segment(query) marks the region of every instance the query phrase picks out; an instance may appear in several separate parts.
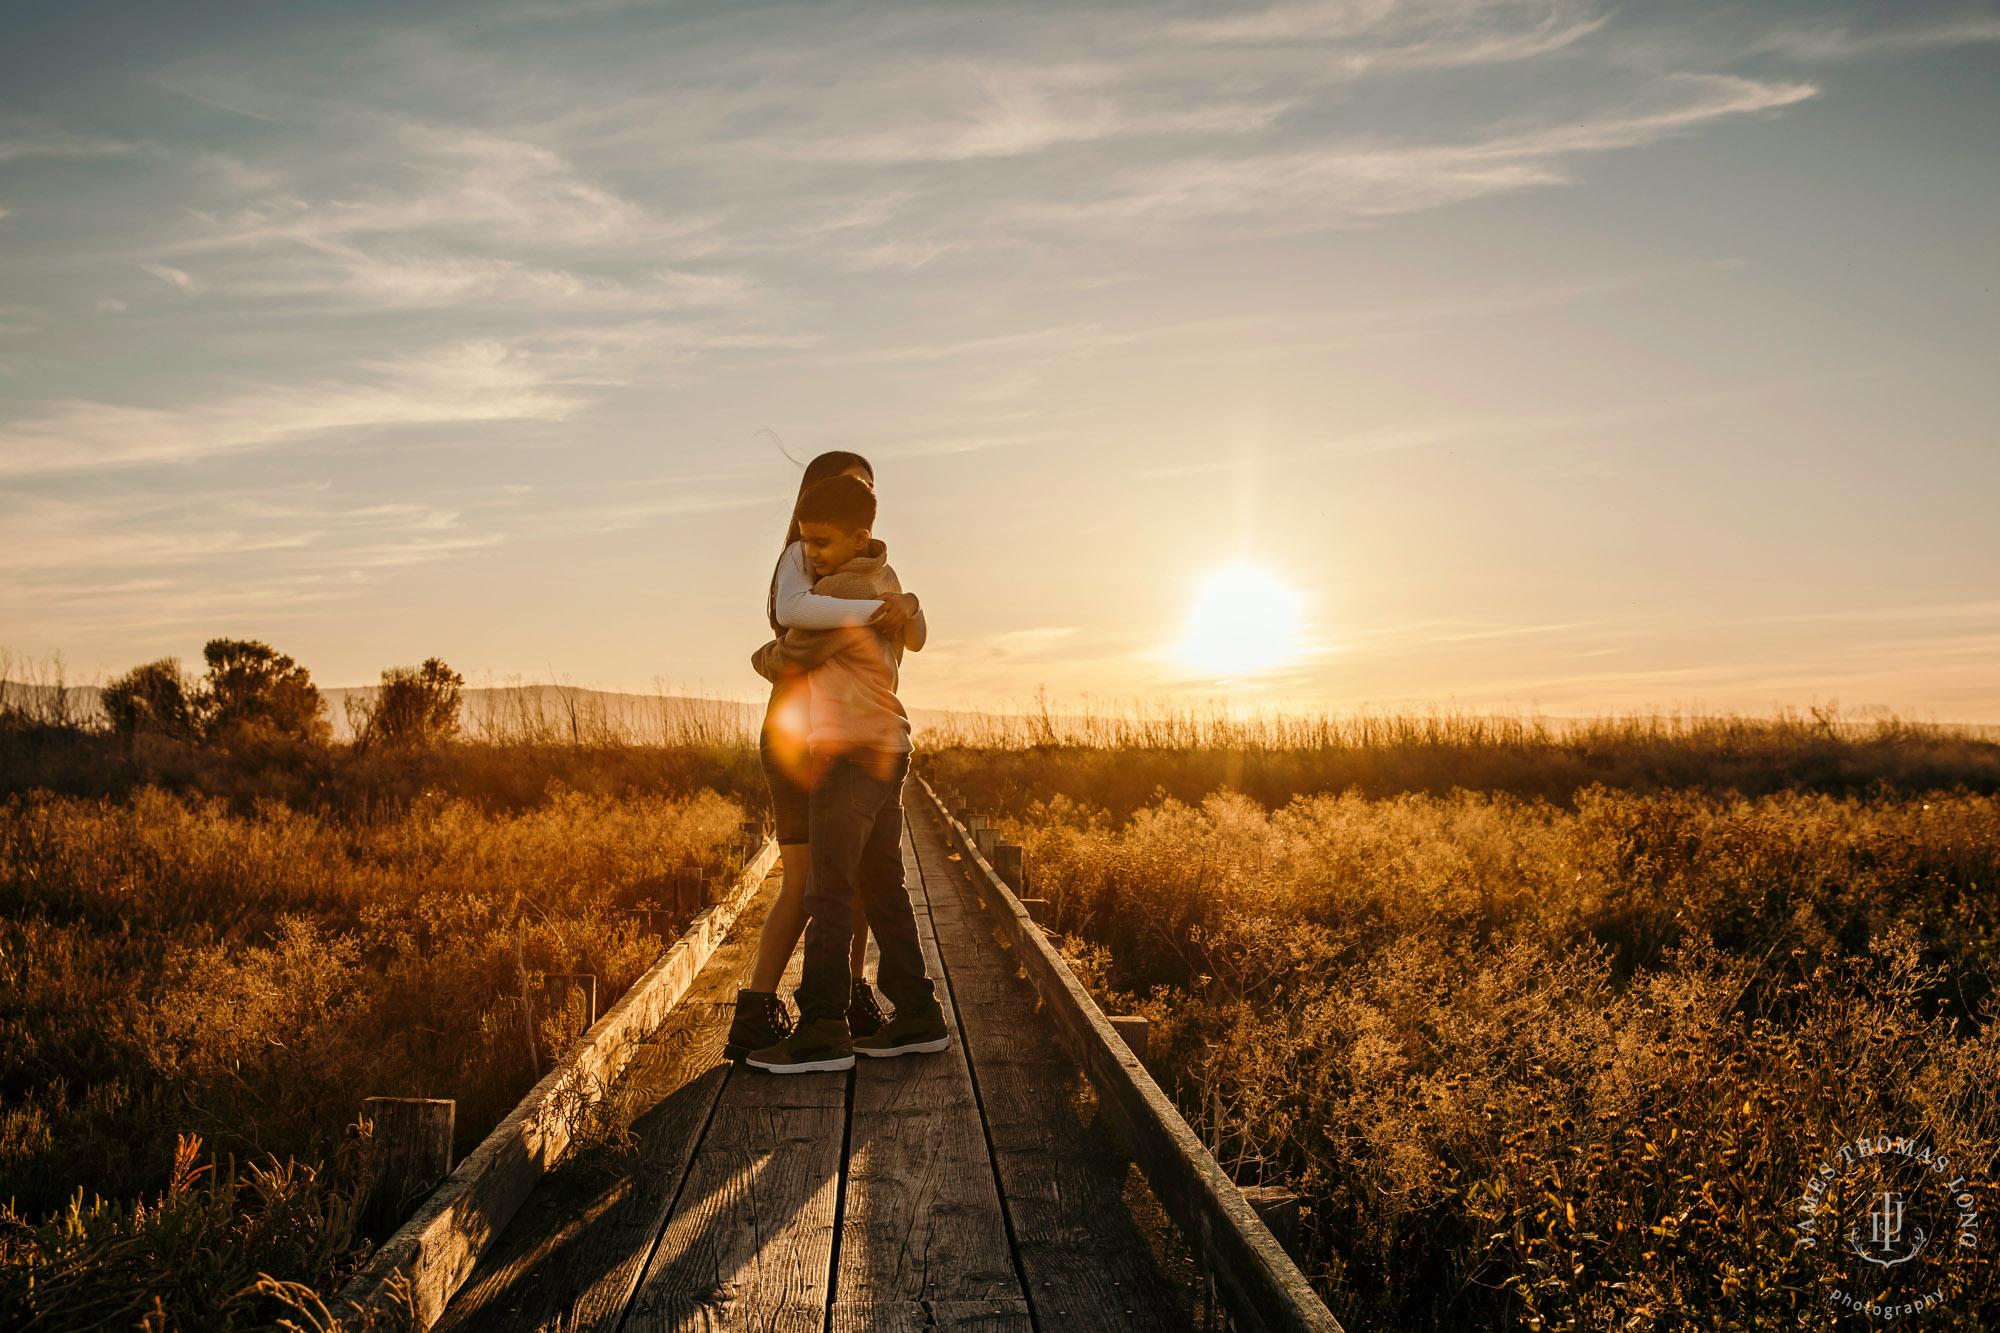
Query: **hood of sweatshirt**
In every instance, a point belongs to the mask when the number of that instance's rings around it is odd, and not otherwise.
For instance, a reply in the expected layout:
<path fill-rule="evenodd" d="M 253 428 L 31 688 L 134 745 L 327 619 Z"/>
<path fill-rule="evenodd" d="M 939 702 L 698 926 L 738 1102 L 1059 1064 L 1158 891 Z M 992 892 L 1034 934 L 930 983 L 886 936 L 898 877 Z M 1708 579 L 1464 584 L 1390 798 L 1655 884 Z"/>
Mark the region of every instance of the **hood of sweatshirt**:
<path fill-rule="evenodd" d="M 886 543 L 872 537 L 863 551 L 816 581 L 813 590 L 820 595 L 861 599 L 878 598 L 883 594 L 876 589 L 875 581 L 888 565 Z"/>

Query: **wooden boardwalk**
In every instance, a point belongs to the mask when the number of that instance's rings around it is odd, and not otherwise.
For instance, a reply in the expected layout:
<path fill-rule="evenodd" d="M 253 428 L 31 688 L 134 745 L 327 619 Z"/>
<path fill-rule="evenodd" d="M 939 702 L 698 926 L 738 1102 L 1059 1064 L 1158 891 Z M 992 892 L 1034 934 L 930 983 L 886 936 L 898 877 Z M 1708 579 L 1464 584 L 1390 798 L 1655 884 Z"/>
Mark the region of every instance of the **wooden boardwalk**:
<path fill-rule="evenodd" d="M 739 980 L 747 974 L 759 923 L 778 882 L 774 872 L 689 992 L 628 1068 L 622 1090 L 642 1099 L 635 1154 L 583 1154 L 551 1170 L 483 1257 L 435 1327 L 452 1331 L 752 1329 L 792 1332 L 929 1330 L 1183 1330 L 1193 1326 L 1179 1288 L 1164 1275 L 1128 1203 L 1131 1169 L 1094 1111 L 1090 1085 L 1066 1057 L 1030 986 L 1002 946 L 912 785 L 904 849 L 906 877 L 926 955 L 955 1039 L 945 1054 L 860 1061 L 853 1073 L 776 1076 L 724 1063 L 720 1055 Z"/>

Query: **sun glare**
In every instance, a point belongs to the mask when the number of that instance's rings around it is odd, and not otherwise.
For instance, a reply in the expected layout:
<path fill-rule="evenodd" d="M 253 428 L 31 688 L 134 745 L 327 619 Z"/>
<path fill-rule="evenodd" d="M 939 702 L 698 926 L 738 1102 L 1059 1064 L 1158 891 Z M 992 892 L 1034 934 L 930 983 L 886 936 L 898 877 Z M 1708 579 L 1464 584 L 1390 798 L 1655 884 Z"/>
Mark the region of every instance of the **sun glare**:
<path fill-rule="evenodd" d="M 1212 571 L 1198 585 L 1184 633 L 1174 653 L 1182 666 L 1215 677 L 1245 676 L 1289 664 L 1299 656 L 1302 598 L 1268 571 L 1252 564 L 1235 564 Z"/>

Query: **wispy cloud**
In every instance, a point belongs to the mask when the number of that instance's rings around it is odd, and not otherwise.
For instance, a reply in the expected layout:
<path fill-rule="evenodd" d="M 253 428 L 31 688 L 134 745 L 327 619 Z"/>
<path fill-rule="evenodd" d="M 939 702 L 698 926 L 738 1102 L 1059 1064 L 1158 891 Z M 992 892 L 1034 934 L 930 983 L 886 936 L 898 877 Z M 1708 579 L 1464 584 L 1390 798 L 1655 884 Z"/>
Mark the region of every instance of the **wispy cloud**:
<path fill-rule="evenodd" d="M 1785 244 L 1758 228 L 1672 227 L 1675 207 L 1713 204 L 1756 156 L 1803 147 L 1785 171 L 1870 170 L 1827 147 L 1833 118 L 1786 114 L 1811 98 L 1840 96 L 1873 72 L 1832 65 L 1994 41 L 1999 20 L 1816 9 L 1798 21 L 1713 6 L 1687 16 L 1600 0 L 1167 0 L 1154 4 L 696 6 L 593 0 L 493 10 L 476 28 L 414 8 L 385 26 L 323 8 L 310 44 L 291 20 L 216 33 L 170 69 L 78 69 L 64 96 L 90 120 L 0 120 L 7 298 L 0 320 L 0 525 L 33 551 L 0 595 L 0 617 L 51 643 L 85 624 L 107 645 L 289 615 L 307 640 L 357 597 L 408 623 L 456 589 L 567 583 L 562 599 L 483 621 L 481 643 L 537 635 L 613 583 L 591 561 L 644 562 L 659 535 L 731 551 L 760 505 L 779 515 L 791 476 L 750 430 L 770 423 L 804 452 L 860 447 L 938 541 L 925 558 L 966 573 L 998 529 L 1076 544 L 1075 576 L 1010 621 L 1004 609 L 916 663 L 915 689 L 1144 688 L 1175 592 L 1155 587 L 1145 533 L 1228 504 L 1334 522 L 1381 468 L 1332 468 L 1329 458 L 1434 448 L 1422 469 L 1547 496 L 1553 467 L 1670 468 L 1674 440 L 1743 440 L 1742 485 L 1797 472 L 1785 429 L 1864 454 L 1827 404 L 1878 365 L 1888 405 L 1911 364 L 1850 305 L 1769 275 Z M 1652 636 L 1596 620 L 1546 535 L 1471 556 L 1547 597 L 1466 609 L 1478 583 L 1300 559 L 1294 573 L 1399 606 L 1399 622 L 1266 687 L 1320 691 L 1377 652 L 1442 691 L 1542 658 L 1551 675 L 1687 665 Z M 1951 617 L 1874 621 L 1859 612 L 1815 626 L 1736 625 L 1735 639 L 1943 637 Z M 1474 547 L 1442 487 L 1411 541 L 1431 559 Z M 578 637 L 578 653 L 659 656 L 663 643 Z M 1617 159 L 1675 139 L 1658 173 L 1610 170 Z M 672 652 L 705 653 L 715 625 L 673 625 Z M 1739 519 L 1721 495 L 1690 501 L 1701 523 Z M 1827 217 L 1815 254 L 1860 234 Z M 753 623 L 760 569 L 748 569 L 741 618 Z M 1907 287 L 1911 312 L 1953 284 Z"/>
<path fill-rule="evenodd" d="M 756 147 L 772 156 L 873 165 L 963 161 L 1028 155 L 1065 145 L 1129 136 L 1188 135 L 1241 135 L 1264 128 L 1294 103 L 1289 99 L 1221 99 L 1189 105 L 1145 104 L 1117 89 L 1115 75 L 1105 67 L 1079 66 L 1051 69 L 996 68 L 993 64 L 958 60 L 868 91 L 888 104 L 927 104 L 936 109 L 931 115 L 911 117 L 882 116 L 880 124 L 854 124 L 854 106 L 845 106 L 840 120 L 829 118 L 808 135 L 781 134 L 760 139 Z"/>
<path fill-rule="evenodd" d="M 411 567 L 488 552 L 504 540 L 492 500 L 453 504 L 357 500 L 318 485 L 269 491 L 227 490 L 176 496 L 126 491 L 66 498 L 0 490 L 0 519 L 20 542 L 10 581 L 0 591 L 0 617 L 19 624 L 29 616 L 59 635 L 113 633 L 128 643 L 157 642 L 161 637 L 198 641 L 222 624 L 247 615 L 262 623 L 310 618 L 332 603 L 362 598 Z"/>
<path fill-rule="evenodd" d="M 1446 445 L 1545 442 L 1587 431 L 1690 416 L 1794 392 L 1805 386 L 1795 381 L 1772 381 L 1603 408 L 1527 415 L 1484 414 L 1441 418 L 1333 435 L 1303 449 L 1145 468 L 1132 472 L 1134 479 L 1163 479 L 1253 471 L 1318 458 L 1349 458 Z"/>
<path fill-rule="evenodd" d="M 968 357 L 1002 356 L 1011 360 L 1024 355 L 1033 359 L 1081 355 L 1131 341 L 1138 334 L 1109 332 L 1100 324 L 1076 324 L 996 334 L 980 338 L 900 345 L 856 354 L 851 359 L 890 362 L 927 362 Z"/>
<path fill-rule="evenodd" d="M 110 138 L 73 132 L 45 117 L 13 116 L 0 115 L 0 162 L 36 157 L 57 158 L 93 157 L 123 155 L 137 151 L 138 144 Z"/>
<path fill-rule="evenodd" d="M 19 544 L 12 565 L 18 578 L 110 569 L 155 569 L 161 565 L 299 547 L 311 543 L 311 533 L 297 530 L 282 531 L 272 525 L 242 526 L 243 514 L 233 514 L 219 522 L 214 504 L 191 505 L 144 496 L 113 499 L 67 500 L 44 496 L 0 494 L 0 509 Z"/>
<path fill-rule="evenodd" d="M 185 271 L 167 265 L 149 261 L 140 263 L 139 268 L 166 283 L 183 291 L 194 291 L 197 285 L 193 277 Z"/>
<path fill-rule="evenodd" d="M 14 419 L 0 422 L 0 477 L 183 463 L 238 451 L 323 441 L 342 441 L 386 429 L 480 423 L 565 421 L 608 389 L 629 383 L 641 367 L 656 381 L 680 365 L 722 352 L 809 347 L 812 339 L 745 333 L 647 319 L 616 324 L 578 326 L 535 337 L 473 339 L 413 349 L 392 361 L 360 359 L 349 375 L 240 387 L 175 406 L 137 406 L 79 397 L 29 403 Z"/>
<path fill-rule="evenodd" d="M 1102 199 L 1042 210 L 1056 217 L 1165 222 L 1239 218 L 1260 231 L 1310 231 L 1343 222 L 1427 210 L 1487 195 L 1571 182 L 1576 158 L 1648 145 L 1723 118 L 1782 108 L 1816 95 L 1813 84 L 1768 82 L 1720 75 L 1687 75 L 1664 80 L 1652 106 L 1620 106 L 1554 125 L 1512 130 L 1461 143 L 1337 143 L 1273 153 L 1203 157 L 1126 170 L 1113 177 Z"/>
<path fill-rule="evenodd" d="M 1339 47 L 1344 68 L 1350 72 L 1382 67 L 1449 68 L 1524 60 L 1562 50 L 1604 26 L 1609 17 L 1594 6 L 1543 0 L 1503 0 L 1499 3 L 1468 4 L 1461 0 L 1423 0 L 1402 4 L 1356 3 L 1352 0 L 1310 0 L 1221 17 L 1184 20 L 1169 26 L 1171 36 L 1203 44 L 1329 44 Z"/>
<path fill-rule="evenodd" d="M 658 263 L 661 254 L 712 224 L 706 217 L 666 219 L 591 180 L 562 155 L 536 143 L 486 132 L 376 116 L 360 116 L 356 126 L 381 132 L 357 145 L 371 167 L 358 187 L 350 177 L 296 181 L 231 160 L 226 174 L 231 194 L 251 197 L 226 209 L 196 213 L 188 233 L 167 243 L 159 253 L 184 269 L 153 260 L 142 267 L 185 288 L 199 282 L 251 300 L 321 298 L 359 309 L 394 309 L 500 304 L 569 311 L 666 310 L 739 302 L 754 288 L 741 272 L 685 270 Z"/>
<path fill-rule="evenodd" d="M 1783 25 L 1751 44 L 1752 52 L 1770 52 L 1806 62 L 1841 63 L 1888 55 L 1903 55 L 1933 49 L 2000 42 L 2000 16 L 1969 14 L 1961 16 L 1863 26 L 1846 19 L 1827 19 L 1815 23 Z"/>
<path fill-rule="evenodd" d="M 582 40 L 567 51 L 574 68 L 515 70 L 503 50 L 465 51 L 434 30 L 384 50 L 379 85 L 316 92 L 313 135 L 334 147 L 300 162 L 204 161 L 232 196 L 148 258 L 247 299 L 324 301 L 361 311 L 495 306 L 566 311 L 667 310 L 744 300 L 777 284 L 776 271 L 801 262 L 827 273 L 920 273 L 1000 247 L 1101 241 L 1133 230 L 1199 224 L 1211 235 L 1309 231 L 1577 179 L 1581 161 L 1813 96 L 1811 85 L 1661 70 L 1647 95 L 1589 105 L 1446 114 L 1397 134 L 1356 135 L 1328 116 L 1344 88 L 1442 70 L 1501 69 L 1574 56 L 1609 22 L 1608 10 L 1567 0 L 1422 0 L 1409 4 L 1292 3 L 1220 17 L 1177 5 L 1160 12 L 1069 10 L 1055 27 L 1023 10 L 1017 23 L 989 23 L 953 11 L 814 13 L 745 47 L 726 42 L 724 23 L 676 25 L 664 61 L 632 59 L 642 43 Z M 494 108 L 483 126 L 408 111 L 404 85 L 421 79 L 480 83 L 455 95 Z M 225 101 L 261 104 L 291 93 L 283 68 L 220 78 Z M 634 188 L 665 177 L 672 190 Z"/>
<path fill-rule="evenodd" d="M 585 178 L 560 154 L 535 143 L 469 128 L 387 119 L 382 147 L 393 155 L 372 176 L 407 180 L 413 188 L 399 188 L 373 180 L 343 198 L 319 200 L 282 195 L 209 219 L 211 234 L 185 242 L 184 249 L 226 248 L 256 241 L 320 242 L 339 237 L 418 234 L 467 229 L 501 240 L 570 246 L 600 244 L 637 234 L 649 226 L 648 210 Z"/>
<path fill-rule="evenodd" d="M 367 378 L 263 386 L 177 408 L 146 408 L 73 397 L 38 406 L 22 417 L 0 425 L 0 475 L 19 475 L 127 465 L 183 462 L 215 454 L 347 432 L 401 426 L 528 419 L 559 420 L 576 410 L 582 399 L 560 387 L 535 359 L 495 341 L 449 345 L 392 365 L 373 365 Z"/>

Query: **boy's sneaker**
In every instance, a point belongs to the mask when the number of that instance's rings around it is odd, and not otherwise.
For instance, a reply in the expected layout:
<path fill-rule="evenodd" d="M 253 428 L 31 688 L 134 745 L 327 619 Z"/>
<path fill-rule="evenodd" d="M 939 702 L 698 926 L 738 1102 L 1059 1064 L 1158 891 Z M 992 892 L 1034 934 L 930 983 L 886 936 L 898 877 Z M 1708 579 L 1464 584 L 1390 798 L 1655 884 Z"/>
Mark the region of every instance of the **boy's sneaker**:
<path fill-rule="evenodd" d="M 873 989 L 865 979 L 857 977 L 852 979 L 847 1019 L 851 1036 L 856 1040 L 874 1035 L 883 1027 L 886 1018 L 876 1001 Z"/>
<path fill-rule="evenodd" d="M 747 1062 L 751 1067 L 781 1074 L 850 1070 L 855 1064 L 854 1047 L 845 1019 L 837 1016 L 816 1015 L 802 1018 L 796 1030 L 789 1037 L 747 1056 Z"/>
<path fill-rule="evenodd" d="M 853 1041 L 853 1049 L 859 1054 L 877 1058 L 944 1051 L 951 1044 L 941 1005 L 934 1001 L 926 1008 L 905 1013 L 899 1009 L 874 1035 Z"/>
<path fill-rule="evenodd" d="M 791 1035 L 795 1027 L 791 1012 L 775 993 L 739 989 L 734 1016 L 724 1049 L 725 1058 L 732 1061 L 742 1060 L 752 1052 L 773 1045 Z"/>

